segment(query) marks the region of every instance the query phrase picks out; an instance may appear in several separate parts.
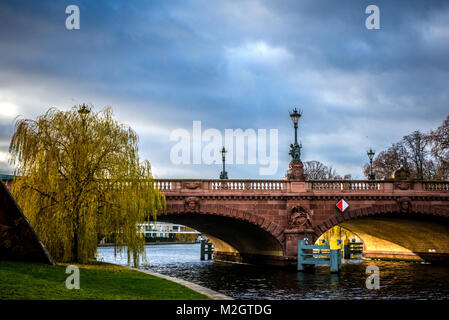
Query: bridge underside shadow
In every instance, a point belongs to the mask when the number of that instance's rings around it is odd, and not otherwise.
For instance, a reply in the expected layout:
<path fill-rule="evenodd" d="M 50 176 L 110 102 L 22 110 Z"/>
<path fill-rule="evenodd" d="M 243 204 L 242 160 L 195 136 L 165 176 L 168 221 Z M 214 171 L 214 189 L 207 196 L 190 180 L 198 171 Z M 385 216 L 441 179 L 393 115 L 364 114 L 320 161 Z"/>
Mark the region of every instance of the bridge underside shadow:
<path fill-rule="evenodd" d="M 223 216 L 204 214 L 191 214 L 184 213 L 180 214 L 171 214 L 158 216 L 158 221 L 170 222 L 187 226 L 199 231 L 208 237 L 214 245 L 214 259 L 248 263 L 258 263 L 281 264 L 283 260 L 283 252 L 282 247 L 278 240 L 268 232 L 249 222 Z"/>
<path fill-rule="evenodd" d="M 366 217 L 345 221 L 338 225 L 356 234 L 364 242 L 364 256 L 372 258 L 380 258 L 408 260 L 423 260 L 433 262 L 449 262 L 449 224 L 447 219 L 431 219 L 417 215 L 411 215 L 405 216 L 402 214 L 390 215 L 386 216 Z"/>

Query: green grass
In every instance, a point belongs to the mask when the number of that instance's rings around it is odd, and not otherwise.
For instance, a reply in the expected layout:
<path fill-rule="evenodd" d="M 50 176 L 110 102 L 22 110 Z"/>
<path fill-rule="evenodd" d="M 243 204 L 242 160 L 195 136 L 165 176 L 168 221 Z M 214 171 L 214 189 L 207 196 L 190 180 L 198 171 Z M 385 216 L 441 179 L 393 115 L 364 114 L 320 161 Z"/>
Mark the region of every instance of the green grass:
<path fill-rule="evenodd" d="M 47 300 L 103 300 L 134 300 L 138 299 L 153 300 L 209 300 L 210 298 L 174 282 L 117 266 L 104 264 L 86 265 L 77 265 L 80 269 L 80 289 L 67 289 L 65 283 L 68 276 L 65 272 L 67 264 L 50 265 L 35 263 L 0 261 L 0 300 L 30 299 Z"/>

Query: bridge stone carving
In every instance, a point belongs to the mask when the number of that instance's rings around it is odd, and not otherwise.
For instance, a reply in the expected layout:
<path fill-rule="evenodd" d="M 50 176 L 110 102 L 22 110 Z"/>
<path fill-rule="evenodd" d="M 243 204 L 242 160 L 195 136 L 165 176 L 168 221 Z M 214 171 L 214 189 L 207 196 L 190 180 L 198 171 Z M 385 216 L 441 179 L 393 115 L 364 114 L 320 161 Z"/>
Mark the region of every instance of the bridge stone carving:
<path fill-rule="evenodd" d="M 414 259 L 423 259 L 432 261 L 449 260 L 449 182 L 443 181 L 380 180 L 376 181 L 354 180 L 321 180 L 317 181 L 297 180 L 203 180 L 157 179 L 154 184 L 165 194 L 167 203 L 167 212 L 159 215 L 158 219 L 182 224 L 192 227 L 208 235 L 214 243 L 216 250 L 215 258 L 219 259 L 283 265 L 295 264 L 297 254 L 297 241 L 306 238 L 313 242 L 333 226 L 339 225 L 357 234 L 364 242 L 365 256 Z M 342 198 L 350 205 L 343 214 L 335 205 Z"/>

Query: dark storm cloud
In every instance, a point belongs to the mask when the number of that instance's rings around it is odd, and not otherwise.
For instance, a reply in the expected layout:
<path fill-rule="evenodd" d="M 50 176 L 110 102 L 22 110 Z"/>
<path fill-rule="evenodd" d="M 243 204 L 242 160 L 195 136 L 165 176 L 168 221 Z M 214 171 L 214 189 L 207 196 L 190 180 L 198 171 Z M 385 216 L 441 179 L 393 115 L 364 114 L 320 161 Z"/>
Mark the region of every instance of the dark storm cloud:
<path fill-rule="evenodd" d="M 303 160 L 317 159 L 334 165 L 341 173 L 350 172 L 358 176 L 366 159 L 365 150 L 371 146 L 381 150 L 415 129 L 428 130 L 439 124 L 447 114 L 449 102 L 449 3 L 445 1 L 379 1 L 58 1 L 1 1 L 0 9 L 0 99 L 17 105 L 21 113 L 29 117 L 42 112 L 50 105 L 72 106 L 74 102 L 90 102 L 99 107 L 109 104 L 113 106 L 116 114 L 136 128 L 141 137 L 141 152 L 162 175 L 215 177 L 219 169 L 214 166 L 173 166 L 169 160 L 170 143 L 168 136 L 171 130 L 181 127 L 191 130 L 192 120 L 202 120 L 204 128 L 279 128 L 280 166 L 276 178 L 283 176 L 288 160 L 288 143 L 291 139 L 291 126 L 287 111 L 293 106 L 301 106 L 305 112 L 300 124 L 300 133 L 304 147 Z M 68 32 L 65 27 L 65 7 L 70 4 L 78 4 L 81 12 L 81 30 Z M 364 9 L 371 4 L 379 5 L 381 12 L 381 30 L 366 30 Z M 234 177 L 258 177 L 258 166 L 230 166 Z M 1 133 L 0 139 L 6 140 L 7 134 Z"/>

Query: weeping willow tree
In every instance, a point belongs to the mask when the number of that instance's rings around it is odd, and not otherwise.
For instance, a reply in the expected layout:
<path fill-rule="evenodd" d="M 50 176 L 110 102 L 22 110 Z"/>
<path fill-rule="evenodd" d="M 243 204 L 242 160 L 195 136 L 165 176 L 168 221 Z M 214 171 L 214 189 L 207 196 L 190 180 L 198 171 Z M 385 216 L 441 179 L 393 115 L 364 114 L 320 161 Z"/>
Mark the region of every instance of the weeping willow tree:
<path fill-rule="evenodd" d="M 83 105 L 64 112 L 53 107 L 35 120 L 25 119 L 17 119 L 10 146 L 11 162 L 16 167 L 15 178 L 11 191 L 27 217 L 54 258 L 59 261 L 84 263 L 96 256 L 98 241 L 104 237 L 115 240 L 115 253 L 123 252 L 127 246 L 128 262 L 133 261 L 134 265 L 145 255 L 144 246 L 145 240 L 142 234 L 136 232 L 138 223 L 156 219 L 157 214 L 165 210 L 165 198 L 153 184 L 149 161 L 140 162 L 138 155 L 138 135 L 130 128 L 114 120 L 111 107 L 97 113 Z"/>

